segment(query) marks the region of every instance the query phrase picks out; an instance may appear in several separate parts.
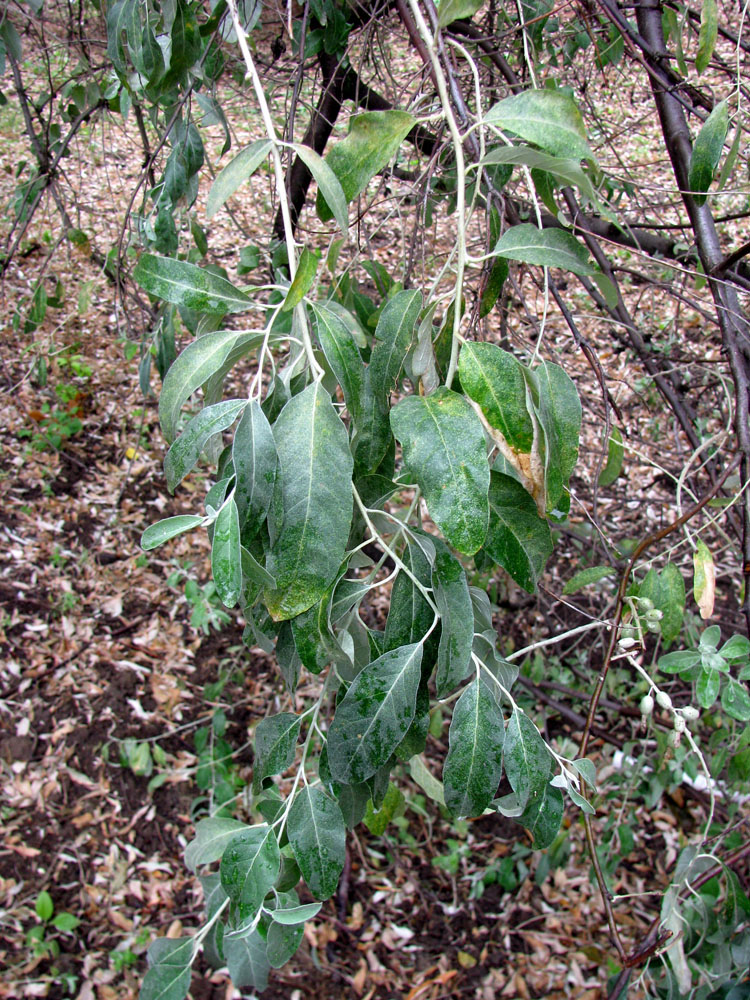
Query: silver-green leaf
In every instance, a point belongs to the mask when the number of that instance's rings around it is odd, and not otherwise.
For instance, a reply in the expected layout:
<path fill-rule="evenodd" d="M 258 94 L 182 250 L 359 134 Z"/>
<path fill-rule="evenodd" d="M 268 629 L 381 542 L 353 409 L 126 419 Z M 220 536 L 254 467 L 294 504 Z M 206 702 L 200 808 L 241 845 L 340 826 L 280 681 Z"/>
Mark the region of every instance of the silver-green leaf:
<path fill-rule="evenodd" d="M 324 792 L 320 786 L 306 786 L 296 794 L 289 814 L 287 832 L 294 856 L 305 881 L 313 896 L 319 900 L 328 899 L 335 891 L 344 865 L 346 829 L 340 806 Z"/>
<path fill-rule="evenodd" d="M 237 331 L 217 331 L 201 337 L 189 344 L 170 367 L 165 378 L 159 401 L 159 418 L 165 438 L 170 444 L 176 436 L 178 420 L 181 408 L 190 396 L 235 357 L 239 351 L 248 351 L 262 342 L 262 334 Z"/>
<path fill-rule="evenodd" d="M 176 487 L 195 466 L 207 441 L 214 435 L 221 432 L 232 425 L 247 403 L 246 399 L 234 399 L 220 402 L 206 407 L 193 417 L 179 436 L 172 444 L 167 453 L 164 463 L 164 469 L 169 491 L 173 493 Z"/>
<path fill-rule="evenodd" d="M 525 223 L 509 228 L 500 239 L 492 252 L 498 256 L 535 265 L 565 269 L 579 275 L 593 275 L 595 271 L 585 247 L 568 231 L 560 229 L 540 229 L 531 224 Z"/>
<path fill-rule="evenodd" d="M 449 694 L 466 676 L 470 665 L 474 633 L 474 622 L 473 609 L 466 574 L 461 564 L 440 539 L 432 538 L 436 551 L 436 557 L 432 572 L 432 584 L 435 603 L 441 618 L 441 631 L 438 650 L 435 680 L 437 696 L 441 698 Z"/>
<path fill-rule="evenodd" d="M 487 807 L 497 791 L 502 772 L 502 753 L 504 734 L 504 720 L 494 694 L 485 678 L 481 675 L 465 688 L 455 705 L 449 733 L 449 750 L 443 769 L 443 783 L 446 806 L 455 817 L 480 816 Z"/>
<path fill-rule="evenodd" d="M 272 429 L 258 402 L 254 399 L 248 403 L 235 432 L 232 447 L 232 458 L 235 474 L 235 497 L 243 538 L 246 542 L 256 535 L 267 515 L 273 497 L 278 461 Z"/>
<path fill-rule="evenodd" d="M 703 125 L 695 141 L 691 155 L 688 178 L 688 185 L 696 205 L 702 205 L 706 200 L 706 194 L 713 181 L 714 175 L 721 157 L 729 126 L 729 119 L 727 101 L 722 101 L 713 110 Z"/>
<path fill-rule="evenodd" d="M 527 803 L 526 807 L 518 818 L 519 822 L 532 834 L 534 849 L 544 849 L 552 844 L 559 832 L 563 815 L 564 805 L 562 793 L 559 788 L 553 786 L 548 782 L 544 787 L 540 795 Z"/>
<path fill-rule="evenodd" d="M 501 432 L 509 447 L 515 451 L 528 454 L 532 449 L 534 433 L 533 419 L 527 408 L 526 399 L 526 386 L 522 364 L 511 354 L 492 343 L 466 342 L 462 347 L 459 358 L 459 374 L 463 391 L 478 405 L 490 426 Z"/>
<path fill-rule="evenodd" d="M 256 792 L 260 788 L 262 781 L 267 777 L 283 773 L 291 766 L 294 760 L 301 722 L 301 717 L 292 713 L 284 712 L 266 718 L 260 721 L 255 732 L 255 756 L 253 772 L 253 785 Z"/>
<path fill-rule="evenodd" d="M 324 160 L 338 179 L 346 199 L 349 202 L 362 192 L 370 180 L 391 161 L 403 140 L 417 122 L 409 113 L 395 110 L 365 112 L 351 118 L 349 134 L 330 149 Z M 323 222 L 333 217 L 332 206 L 328 205 L 323 191 L 319 189 L 316 211 Z"/>
<path fill-rule="evenodd" d="M 550 775 L 552 758 L 537 728 L 520 709 L 514 708 L 507 727 L 504 745 L 504 761 L 506 774 L 520 806 L 524 809 L 544 796 Z"/>
<path fill-rule="evenodd" d="M 210 219 L 257 169 L 266 158 L 272 145 L 269 139 L 259 139 L 242 149 L 221 171 L 217 176 L 209 192 L 206 204 L 206 215 Z"/>
<path fill-rule="evenodd" d="M 556 156 L 583 159 L 594 161 L 595 157 L 587 141 L 583 119 L 577 106 L 571 97 L 559 90 L 532 89 L 506 98 L 491 108 L 486 115 L 486 121 L 502 129 L 506 129 Z"/>
<path fill-rule="evenodd" d="M 249 828 L 247 824 L 229 817 L 210 817 L 197 822 L 195 830 L 195 837 L 187 846 L 184 853 L 185 866 L 194 873 L 199 866 L 213 863 L 221 858 L 227 845 L 234 836 L 241 831 Z"/>
<path fill-rule="evenodd" d="M 535 412 L 544 436 L 543 458 L 545 481 L 546 507 L 548 514 L 566 513 L 569 508 L 568 483 L 577 462 L 582 414 L 581 403 L 575 384 L 561 367 L 549 362 L 543 362 L 534 369 L 529 380 L 533 390 Z"/>
<path fill-rule="evenodd" d="M 365 367 L 358 348 L 351 333 L 338 313 L 329 308 L 326 303 L 312 303 L 312 310 L 315 318 L 317 335 L 325 357 L 341 387 L 347 408 L 355 425 L 361 422 Z"/>
<path fill-rule="evenodd" d="M 251 934 L 237 937 L 224 935 L 223 945 L 228 971 L 234 986 L 241 990 L 246 988 L 261 992 L 267 987 L 270 965 L 267 955 L 267 945 L 257 928 Z"/>
<path fill-rule="evenodd" d="M 191 977 L 191 967 L 195 950 L 193 937 L 185 937 L 174 939 L 161 937 L 154 941 L 148 951 L 149 968 L 141 985 L 140 1000 L 182 1000 L 188 993 Z"/>
<path fill-rule="evenodd" d="M 535 593 L 538 579 L 553 549 L 550 527 L 544 519 L 539 517 L 536 503 L 520 483 L 512 477 L 492 471 L 489 495 L 490 519 L 484 549 L 493 560 L 505 569 L 518 584 L 530 593 Z"/>
<path fill-rule="evenodd" d="M 353 464 L 346 431 L 322 383 L 314 383 L 286 403 L 273 428 L 279 460 L 276 486 L 283 511 L 283 522 L 267 558 L 267 568 L 276 581 L 276 588 L 266 591 L 266 603 L 271 616 L 278 621 L 292 618 L 308 609 L 320 599 L 336 576 L 344 556 L 352 517 L 351 479 Z"/>
<path fill-rule="evenodd" d="M 415 715 L 417 691 L 420 682 L 423 648 L 421 643 L 414 643 L 386 652 L 364 668 L 356 677 L 337 709 L 328 737 L 328 758 L 333 779 L 348 784 L 357 784 L 369 778 L 386 763 L 408 730 Z"/>
<path fill-rule="evenodd" d="M 205 519 L 198 515 L 177 515 L 161 520 L 145 529 L 141 537 L 141 546 L 144 551 L 149 551 L 163 544 L 167 541 L 201 524 Z"/>
<path fill-rule="evenodd" d="M 242 588 L 242 574 L 239 518 L 236 503 L 232 497 L 223 504 L 214 524 L 211 556 L 212 572 L 217 591 L 223 603 L 230 608 L 237 604 Z"/>
<path fill-rule="evenodd" d="M 144 253 L 140 258 L 133 272 L 133 279 L 150 294 L 165 301 L 199 312 L 222 316 L 226 314 L 246 311 L 252 304 L 248 296 L 236 288 L 225 278 L 188 262 Z"/>
<path fill-rule="evenodd" d="M 338 178 L 327 162 L 316 152 L 309 147 L 302 144 L 294 144 L 293 149 L 310 171 L 318 186 L 319 196 L 328 206 L 341 231 L 346 235 L 348 234 L 348 210 L 347 199 Z"/>
<path fill-rule="evenodd" d="M 280 862 L 279 846 L 273 829 L 264 823 L 242 831 L 234 836 L 229 842 L 222 857 L 220 869 L 221 883 L 232 903 L 240 908 L 243 916 L 254 915 L 260 908 L 266 895 L 274 884 L 279 874 Z"/>
<path fill-rule="evenodd" d="M 390 419 L 393 432 L 402 445 L 405 465 L 417 480 L 432 518 L 450 544 L 463 554 L 472 555 L 482 546 L 487 530 L 489 515 L 488 497 L 489 473 L 484 432 L 478 416 L 464 397 L 442 386 L 428 397 L 411 396 L 402 400 L 391 410 Z"/>

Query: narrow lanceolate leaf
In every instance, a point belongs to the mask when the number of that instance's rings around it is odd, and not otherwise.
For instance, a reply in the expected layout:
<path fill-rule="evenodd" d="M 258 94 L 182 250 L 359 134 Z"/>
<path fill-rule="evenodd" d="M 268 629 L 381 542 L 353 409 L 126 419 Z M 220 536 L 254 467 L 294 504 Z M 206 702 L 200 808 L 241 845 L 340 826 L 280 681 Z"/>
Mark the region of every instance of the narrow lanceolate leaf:
<path fill-rule="evenodd" d="M 280 860 L 279 846 L 272 828 L 263 824 L 238 833 L 228 844 L 222 857 L 220 869 L 221 883 L 233 904 L 239 908 L 243 918 L 257 913 L 266 895 L 274 884 L 279 874 Z"/>
<path fill-rule="evenodd" d="M 413 339 L 415 325 L 422 306 L 422 296 L 418 290 L 405 290 L 395 294 L 385 305 L 380 315 L 375 332 L 375 341 L 369 366 L 372 378 L 372 389 L 386 400 L 396 386 Z"/>
<path fill-rule="evenodd" d="M 446 697 L 466 676 L 470 665 L 474 630 L 473 608 L 465 572 L 460 563 L 440 540 L 435 537 L 436 557 L 432 573 L 432 584 L 435 602 L 441 618 L 441 627 L 435 681 L 438 698 Z"/>
<path fill-rule="evenodd" d="M 561 790 L 547 783 L 542 792 L 536 799 L 529 801 L 518 820 L 532 835 L 534 849 L 543 849 L 551 845 L 559 833 L 564 811 L 564 804 Z"/>
<path fill-rule="evenodd" d="M 464 689 L 454 708 L 449 735 L 449 751 L 443 768 L 443 782 L 446 805 L 455 817 L 480 816 L 495 796 L 502 773 L 502 752 L 504 733 L 504 721 L 495 697 L 484 677 L 479 677 Z"/>
<path fill-rule="evenodd" d="M 513 355 L 490 343 L 466 342 L 462 347 L 459 359 L 459 374 L 463 391 L 478 404 L 489 425 L 500 432 L 511 451 L 529 454 L 532 450 L 534 431 L 533 419 L 527 408 L 526 397 L 526 385 L 522 366 Z"/>
<path fill-rule="evenodd" d="M 344 234 L 348 235 L 348 208 L 347 199 L 337 176 L 325 160 L 311 148 L 301 144 L 294 144 L 294 150 L 310 171 L 318 187 L 319 195 L 329 207 L 333 217 Z"/>
<path fill-rule="evenodd" d="M 608 443 L 608 449 L 607 460 L 598 480 L 600 486 L 606 487 L 612 485 L 621 473 L 623 464 L 624 454 L 624 447 L 622 434 L 618 427 L 613 427 Z"/>
<path fill-rule="evenodd" d="M 729 125 L 727 101 L 723 101 L 715 107 L 703 125 L 695 141 L 691 156 L 688 179 L 688 185 L 696 205 L 702 205 L 706 199 L 705 192 L 710 188 L 721 156 Z"/>
<path fill-rule="evenodd" d="M 243 293 L 237 289 L 225 278 L 188 262 L 144 253 L 140 258 L 133 272 L 133 279 L 150 294 L 161 299 L 199 312 L 222 316 L 226 314 L 244 311 L 251 307 L 251 300 Z"/>
<path fill-rule="evenodd" d="M 491 108 L 486 115 L 486 120 L 502 129 L 510 131 L 556 156 L 595 160 L 593 153 L 587 142 L 583 120 L 577 106 L 571 97 L 558 90 L 537 90 L 523 92 L 506 98 Z"/>
<path fill-rule="evenodd" d="M 597 204 L 598 200 L 590 179 L 581 167 L 578 160 L 560 156 L 554 156 L 526 146 L 513 146 L 503 145 L 490 150 L 482 160 L 482 164 L 520 164 L 551 175 L 565 184 L 574 184 L 590 202 Z"/>
<path fill-rule="evenodd" d="M 440 0 L 438 7 L 438 27 L 445 27 L 457 19 L 470 18 L 479 10 L 483 3 L 483 0 Z"/>
<path fill-rule="evenodd" d="M 326 303 L 313 303 L 312 308 L 315 319 L 317 336 L 326 359 L 341 387 L 347 408 L 355 424 L 359 424 L 361 418 L 365 368 L 358 348 L 350 331 L 337 313 L 327 307 Z"/>
<path fill-rule="evenodd" d="M 267 606 L 274 620 L 290 619 L 305 611 L 319 600 L 333 581 L 343 560 L 352 517 L 351 479 L 353 464 L 346 430 L 323 386 L 317 382 L 291 399 L 284 407 L 273 428 L 279 460 L 277 486 L 283 510 L 283 523 L 267 559 L 267 569 L 276 580 L 276 589 L 265 592 Z"/>
<path fill-rule="evenodd" d="M 509 273 L 509 261 L 504 258 L 498 258 L 492 264 L 482 295 L 480 305 L 480 318 L 485 318 L 491 311 L 501 294 Z"/>
<path fill-rule="evenodd" d="M 540 734 L 529 718 L 520 710 L 514 709 L 506 731 L 504 746 L 504 760 L 506 774 L 520 806 L 526 810 L 528 804 L 535 802 L 544 796 L 550 775 L 552 758 Z"/>
<path fill-rule="evenodd" d="M 298 267 L 282 307 L 282 311 L 291 311 L 299 304 L 310 289 L 314 281 L 319 263 L 319 257 L 305 247 L 300 256 Z"/>
<path fill-rule="evenodd" d="M 567 374 L 560 366 L 544 361 L 533 370 L 533 381 L 536 387 L 535 400 L 536 415 L 544 435 L 544 460 L 546 508 L 549 515 L 560 509 L 564 514 L 569 509 L 569 499 L 566 489 L 577 461 L 582 414 L 580 399 L 575 385 Z"/>
<path fill-rule="evenodd" d="M 178 515 L 160 521 L 148 527 L 141 536 L 141 547 L 146 551 L 154 549 L 172 538 L 196 527 L 204 521 L 203 517 L 196 515 Z"/>
<path fill-rule="evenodd" d="M 206 407 L 191 420 L 167 452 L 164 463 L 164 469 L 169 491 L 174 492 L 175 488 L 195 466 L 206 443 L 214 435 L 221 432 L 232 425 L 247 403 L 244 398 L 220 402 Z"/>
<path fill-rule="evenodd" d="M 226 607 L 233 607 L 239 598 L 242 587 L 242 580 L 240 530 L 237 507 L 232 497 L 222 507 L 214 524 L 211 558 L 213 579 L 220 598 Z"/>
<path fill-rule="evenodd" d="M 696 71 L 700 74 L 708 67 L 715 47 L 718 35 L 718 9 L 717 0 L 703 0 L 699 32 L 698 45 L 695 61 Z"/>
<path fill-rule="evenodd" d="M 411 776 L 414 780 L 425 792 L 429 798 L 445 807 L 444 792 L 442 782 L 437 779 L 428 768 L 425 763 L 423 757 L 418 756 L 412 758 L 409 764 L 409 769 Z"/>
<path fill-rule="evenodd" d="M 191 977 L 191 968 L 194 952 L 194 942 L 192 937 L 183 937 L 178 939 L 162 938 L 156 939 L 148 950 L 148 958 L 150 965 L 141 985 L 140 1000 L 182 1000 L 188 993 Z"/>
<path fill-rule="evenodd" d="M 327 900 L 335 891 L 344 865 L 346 829 L 340 806 L 318 786 L 306 786 L 297 793 L 289 813 L 287 832 L 294 856 L 305 881 L 313 896 L 319 900 Z"/>
<path fill-rule="evenodd" d="M 404 399 L 391 410 L 390 419 L 393 432 L 402 445 L 405 464 L 419 484 L 431 516 L 450 544 L 465 555 L 472 555 L 481 547 L 487 531 L 489 512 L 488 502 L 489 472 L 484 434 L 479 418 L 465 398 L 450 390 L 442 387 L 428 397 L 411 396 Z"/>
<path fill-rule="evenodd" d="M 526 223 L 508 228 L 496 245 L 493 251 L 495 255 L 534 265 L 565 269 L 579 275 L 593 275 L 595 271 L 585 247 L 568 231 L 560 229 L 539 229 L 533 225 Z"/>
<path fill-rule="evenodd" d="M 237 331 L 218 331 L 199 338 L 188 345 L 170 367 L 165 378 L 159 401 L 159 418 L 165 438 L 171 443 L 176 435 L 178 420 L 181 408 L 188 398 L 217 372 L 221 371 L 234 352 L 241 350 L 249 350 L 263 340 L 262 335 Z"/>
<path fill-rule="evenodd" d="M 249 550 L 242 546 L 241 549 L 241 563 L 243 578 L 256 584 L 260 587 L 274 588 L 276 585 L 276 581 L 267 571 L 264 566 L 260 564 Z"/>
<path fill-rule="evenodd" d="M 362 401 L 362 413 L 357 431 L 355 457 L 358 476 L 367 475 L 374 472 L 383 460 L 393 440 L 388 419 L 389 411 L 388 400 L 374 387 L 372 366 L 365 368 Z"/>
<path fill-rule="evenodd" d="M 267 777 L 281 774 L 291 766 L 294 760 L 301 722 L 301 717 L 294 714 L 284 712 L 262 719 L 255 731 L 255 758 L 253 772 L 253 784 L 255 791 L 259 790 L 263 780 Z"/>
<path fill-rule="evenodd" d="M 386 304 L 381 312 L 375 333 L 375 340 L 370 361 L 365 373 L 362 414 L 358 431 L 356 449 L 356 465 L 360 475 L 374 472 L 384 457 L 392 440 L 388 419 L 390 395 L 396 387 L 413 340 L 415 327 L 422 304 L 422 294 L 415 290 L 405 290 L 395 294 Z"/>
<path fill-rule="evenodd" d="M 321 907 L 321 903 L 307 903 L 285 909 L 277 909 L 273 910 L 271 915 L 274 922 L 278 923 L 285 926 L 293 926 L 314 918 L 320 911 Z"/>
<path fill-rule="evenodd" d="M 247 542 L 256 535 L 266 517 L 273 497 L 278 461 L 272 429 L 258 402 L 254 399 L 248 403 L 235 432 L 232 447 L 232 460 L 235 473 L 235 496 L 243 539 Z"/>
<path fill-rule="evenodd" d="M 329 622 L 329 612 L 331 605 L 331 588 L 329 588 L 320 600 L 306 611 L 291 620 L 291 624 L 294 642 L 302 664 L 313 673 L 318 674 L 330 663 L 338 660 L 344 655 L 331 629 Z"/>
<path fill-rule="evenodd" d="M 535 593 L 538 579 L 553 548 L 551 533 L 548 523 L 539 516 L 536 503 L 520 483 L 512 477 L 492 471 L 489 495 L 490 521 L 484 548 L 490 557 L 507 571 L 517 583 L 530 593 Z"/>
<path fill-rule="evenodd" d="M 198 822 L 195 829 L 195 837 L 187 846 L 184 853 L 185 867 L 194 872 L 199 866 L 213 863 L 221 858 L 228 844 L 238 832 L 249 828 L 245 823 L 228 817 L 214 817 L 204 819 Z"/>
<path fill-rule="evenodd" d="M 362 192 L 370 180 L 391 161 L 403 140 L 416 123 L 415 119 L 406 112 L 393 110 L 367 112 L 350 118 L 350 131 L 346 138 L 335 144 L 324 160 L 337 177 L 348 203 Z M 316 208 L 322 222 L 333 218 L 332 206 L 327 205 L 323 192 L 319 190 Z"/>
<path fill-rule="evenodd" d="M 257 929 L 249 935 L 238 937 L 225 936 L 223 944 L 227 967 L 233 984 L 237 989 L 252 989 L 258 993 L 264 991 L 267 986 L 270 964 L 268 959 L 266 942 Z"/>
<path fill-rule="evenodd" d="M 223 168 L 216 178 L 209 192 L 206 204 L 206 215 L 210 219 L 257 169 L 266 158 L 271 148 L 271 142 L 267 140 L 257 140 L 238 152 L 228 165 Z"/>
<path fill-rule="evenodd" d="M 348 784 L 360 783 L 369 778 L 386 763 L 408 730 L 416 712 L 416 698 L 421 674 L 422 644 L 416 643 L 388 651 L 365 667 L 357 676 L 339 705 L 328 735 L 328 754 L 331 773 L 335 780 Z"/>
<path fill-rule="evenodd" d="M 563 595 L 569 595 L 574 594 L 585 587 L 598 582 L 608 577 L 613 577 L 617 576 L 617 571 L 615 567 L 604 565 L 596 565 L 598 566 L 588 567 L 578 572 L 568 580 L 563 588 Z"/>
<path fill-rule="evenodd" d="M 434 616 L 432 609 L 412 577 L 421 583 L 426 590 L 430 585 L 430 565 L 418 545 L 411 543 L 404 552 L 402 559 L 406 568 L 411 572 L 412 576 L 400 569 L 393 584 L 384 639 L 385 649 L 389 650 L 421 641 L 433 624 Z"/>
<path fill-rule="evenodd" d="M 659 598 L 655 605 L 664 613 L 661 622 L 661 634 L 664 642 L 673 642 L 679 635 L 682 627 L 686 602 L 686 595 L 684 581 L 681 573 L 675 564 L 669 562 L 659 574 Z"/>

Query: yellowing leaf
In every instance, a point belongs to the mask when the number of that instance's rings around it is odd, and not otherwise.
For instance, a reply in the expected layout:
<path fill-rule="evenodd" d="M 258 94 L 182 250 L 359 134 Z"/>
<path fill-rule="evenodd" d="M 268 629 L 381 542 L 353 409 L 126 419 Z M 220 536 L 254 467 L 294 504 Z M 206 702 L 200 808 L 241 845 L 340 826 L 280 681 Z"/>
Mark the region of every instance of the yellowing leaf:
<path fill-rule="evenodd" d="M 711 553 L 703 541 L 699 540 L 693 556 L 694 570 L 694 584 L 693 588 L 695 600 L 700 610 L 701 618 L 705 620 L 709 619 L 713 613 L 715 597 L 715 567 Z"/>

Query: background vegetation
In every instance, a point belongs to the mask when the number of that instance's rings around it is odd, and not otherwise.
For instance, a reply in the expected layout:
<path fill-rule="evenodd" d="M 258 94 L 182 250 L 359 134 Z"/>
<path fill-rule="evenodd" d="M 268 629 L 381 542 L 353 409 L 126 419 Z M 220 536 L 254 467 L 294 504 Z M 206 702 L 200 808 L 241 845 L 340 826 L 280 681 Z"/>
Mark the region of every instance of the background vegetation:
<path fill-rule="evenodd" d="M 746 9 L 688 4 L 415 3 L 290 5 L 171 3 L 58 4 L 7 2 L 0 23 L 6 211 L 3 256 L 7 564 L 2 583 L 8 730 L 2 745 L 9 789 L 2 889 L 13 958 L 6 995 L 141 993 L 178 998 L 221 987 L 226 968 L 239 989 L 351 995 L 746 996 L 749 741 L 750 465 L 747 294 Z"/>

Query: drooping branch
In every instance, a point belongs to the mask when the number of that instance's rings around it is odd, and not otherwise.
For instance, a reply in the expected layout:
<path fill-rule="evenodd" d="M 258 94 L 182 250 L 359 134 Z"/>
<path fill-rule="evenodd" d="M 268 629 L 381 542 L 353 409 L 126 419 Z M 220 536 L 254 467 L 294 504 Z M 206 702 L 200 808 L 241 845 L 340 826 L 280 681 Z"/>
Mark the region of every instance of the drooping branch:
<path fill-rule="evenodd" d="M 725 260 L 709 201 L 699 204 L 690 192 L 688 174 L 692 151 L 689 128 L 682 108 L 670 90 L 660 86 L 652 75 L 651 85 L 667 149 L 678 186 L 692 226 L 704 270 L 709 276 L 709 285 L 716 309 L 718 322 L 734 385 L 735 399 L 735 426 L 739 449 L 742 456 L 741 476 L 744 483 L 750 477 L 750 328 L 735 287 L 711 275 Z M 636 8 L 639 29 L 659 58 L 664 58 L 666 51 L 659 0 L 645 0 Z M 742 501 L 743 520 L 742 559 L 745 588 L 743 607 L 747 630 L 750 634 L 750 502 L 746 495 Z M 644 59 L 655 58 L 644 54 Z"/>

